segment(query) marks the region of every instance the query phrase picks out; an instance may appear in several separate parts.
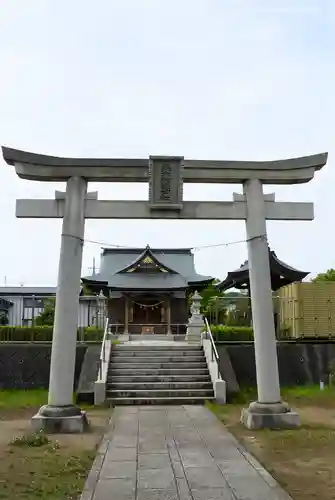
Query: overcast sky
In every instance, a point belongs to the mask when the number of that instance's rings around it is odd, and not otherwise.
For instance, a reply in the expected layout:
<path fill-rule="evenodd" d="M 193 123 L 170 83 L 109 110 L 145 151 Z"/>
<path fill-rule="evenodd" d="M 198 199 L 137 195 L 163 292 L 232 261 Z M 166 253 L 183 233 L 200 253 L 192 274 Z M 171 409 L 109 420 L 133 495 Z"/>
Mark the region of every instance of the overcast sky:
<path fill-rule="evenodd" d="M 264 160 L 299 156 L 329 151 L 328 165 L 308 184 L 290 187 L 268 187 L 267 192 L 275 191 L 278 200 L 315 202 L 314 222 L 268 222 L 268 238 L 278 256 L 291 265 L 314 274 L 335 265 L 335 232 L 334 227 L 335 197 L 333 153 L 335 149 L 335 2 L 331 0 L 98 0 L 0 0 L 0 143 L 9 147 L 58 156 L 91 157 L 146 157 L 150 154 L 183 155 L 187 158 L 227 160 Z M 15 219 L 15 198 L 51 198 L 55 189 L 63 189 L 64 185 L 32 182 L 18 179 L 14 170 L 0 158 L 0 202 L 1 236 L 0 283 L 17 284 L 56 284 L 60 241 L 61 220 Z M 127 246 L 192 247 L 229 242 L 246 238 L 243 221 L 90 221 L 86 222 L 86 239 Z M 246 243 L 196 251 L 197 272 L 222 278 L 247 258 Z M 113 184 L 91 184 L 89 190 L 98 190 L 100 199 L 147 199 L 146 185 Z M 233 191 L 241 190 L 240 186 L 185 185 L 185 200 L 231 200 Z M 87 274 L 94 255 L 99 263 L 100 245 L 85 243 L 83 274 Z"/>

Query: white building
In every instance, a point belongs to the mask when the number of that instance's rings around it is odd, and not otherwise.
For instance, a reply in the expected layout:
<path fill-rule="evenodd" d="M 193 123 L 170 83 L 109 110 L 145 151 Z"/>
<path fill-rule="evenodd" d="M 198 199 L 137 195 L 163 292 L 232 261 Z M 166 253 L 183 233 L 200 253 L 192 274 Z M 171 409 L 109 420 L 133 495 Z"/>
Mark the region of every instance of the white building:
<path fill-rule="evenodd" d="M 44 307 L 48 300 L 56 298 L 56 287 L 28 286 L 2 286 L 0 289 L 0 317 L 6 317 L 6 324 L 13 326 L 32 326 L 37 317 L 44 311 Z M 78 327 L 83 327 L 94 326 L 103 328 L 105 315 L 105 302 L 100 297 L 94 296 L 79 296 Z"/>

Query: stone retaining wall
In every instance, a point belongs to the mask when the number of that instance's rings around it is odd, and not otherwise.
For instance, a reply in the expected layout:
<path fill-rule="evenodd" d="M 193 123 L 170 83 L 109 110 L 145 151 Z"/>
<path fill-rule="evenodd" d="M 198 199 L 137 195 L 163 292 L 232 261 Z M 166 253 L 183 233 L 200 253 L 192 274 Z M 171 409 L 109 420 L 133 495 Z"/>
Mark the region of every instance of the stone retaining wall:
<path fill-rule="evenodd" d="M 335 344 L 318 343 L 304 343 L 295 344 L 283 342 L 277 345 L 280 379 L 281 385 L 286 386 L 309 384 L 318 384 L 320 380 L 324 378 L 327 372 L 331 360 L 335 361 Z M 221 350 L 227 349 L 236 377 L 237 381 L 240 386 L 256 386 L 256 377 L 254 347 L 253 344 L 239 344 L 241 345 L 218 344 L 217 347 L 219 355 Z M 221 366 L 222 373 L 224 371 L 223 366 Z"/>
<path fill-rule="evenodd" d="M 0 345 L 0 389 L 19 389 L 48 388 L 50 367 L 51 348 L 51 344 L 21 344 L 9 343 Z M 77 385 L 82 364 L 86 350 L 86 345 L 78 345 L 76 353 L 75 382 L 75 389 Z"/>
<path fill-rule="evenodd" d="M 12 389 L 47 388 L 49 383 L 51 344 L 7 344 L 0 344 L 0 389 Z M 315 344 L 308 343 L 292 344 L 283 342 L 278 345 L 278 354 L 280 377 L 281 384 L 285 386 L 308 384 L 317 384 L 325 375 L 332 359 L 335 364 L 335 344 Z M 218 344 L 217 348 L 220 356 L 220 350 L 226 348 L 239 386 L 256 386 L 256 379 L 254 345 L 236 345 Z M 80 373 L 87 346 L 78 344 L 77 349 L 75 375 L 75 389 L 77 386 Z M 222 365 L 221 372 L 225 373 Z"/>

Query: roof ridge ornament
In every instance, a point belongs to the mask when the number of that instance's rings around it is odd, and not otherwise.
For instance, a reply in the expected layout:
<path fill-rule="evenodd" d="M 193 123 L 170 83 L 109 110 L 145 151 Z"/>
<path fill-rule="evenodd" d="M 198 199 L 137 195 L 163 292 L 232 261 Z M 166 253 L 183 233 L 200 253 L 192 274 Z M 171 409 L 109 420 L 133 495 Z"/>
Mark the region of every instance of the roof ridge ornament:
<path fill-rule="evenodd" d="M 121 269 L 116 272 L 119 273 L 127 273 L 134 272 L 140 268 L 141 264 L 151 264 L 156 265 L 156 267 L 159 272 L 166 273 L 178 274 L 175 270 L 171 269 L 159 260 L 148 245 L 147 245 L 142 253 L 138 256 L 128 265 Z"/>

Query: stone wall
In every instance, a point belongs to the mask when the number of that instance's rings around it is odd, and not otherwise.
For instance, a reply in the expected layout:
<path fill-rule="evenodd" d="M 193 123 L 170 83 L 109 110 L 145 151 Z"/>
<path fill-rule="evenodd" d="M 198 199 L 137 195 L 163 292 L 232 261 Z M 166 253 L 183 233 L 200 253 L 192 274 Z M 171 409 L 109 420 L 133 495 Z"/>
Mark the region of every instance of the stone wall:
<path fill-rule="evenodd" d="M 286 386 L 309 384 L 318 384 L 320 380 L 324 378 L 330 362 L 335 359 L 335 343 L 321 343 L 317 344 L 307 343 L 303 343 L 295 344 L 282 342 L 277 345 L 280 379 L 281 385 Z M 220 356 L 220 350 L 227 349 L 236 377 L 237 381 L 240 386 L 256 386 L 256 377 L 254 347 L 253 344 L 247 345 L 236 345 L 218 344 L 217 348 Z M 222 365 L 221 370 L 225 371 Z"/>
<path fill-rule="evenodd" d="M 51 348 L 50 344 L 39 345 L 35 344 L 0 344 L 0 389 L 19 389 L 48 388 L 50 367 Z M 83 360 L 87 346 L 77 346 L 76 356 L 75 379 L 75 389 L 77 385 Z"/>
<path fill-rule="evenodd" d="M 51 346 L 47 344 L 42 345 L 32 344 L 0 344 L 0 389 L 10 389 L 47 388 L 49 383 Z M 278 346 L 278 356 L 281 385 L 288 386 L 306 384 L 318 384 L 321 378 L 324 377 L 331 360 L 335 360 L 335 343 L 329 343 L 311 344 L 313 343 L 297 344 L 281 342 Z M 218 344 L 217 348 L 220 356 L 220 349 L 227 349 L 239 386 L 256 386 L 256 379 L 254 345 L 236 345 Z M 75 377 L 75 389 L 76 389 L 87 346 L 77 346 Z M 225 369 L 221 368 L 222 374 Z"/>

